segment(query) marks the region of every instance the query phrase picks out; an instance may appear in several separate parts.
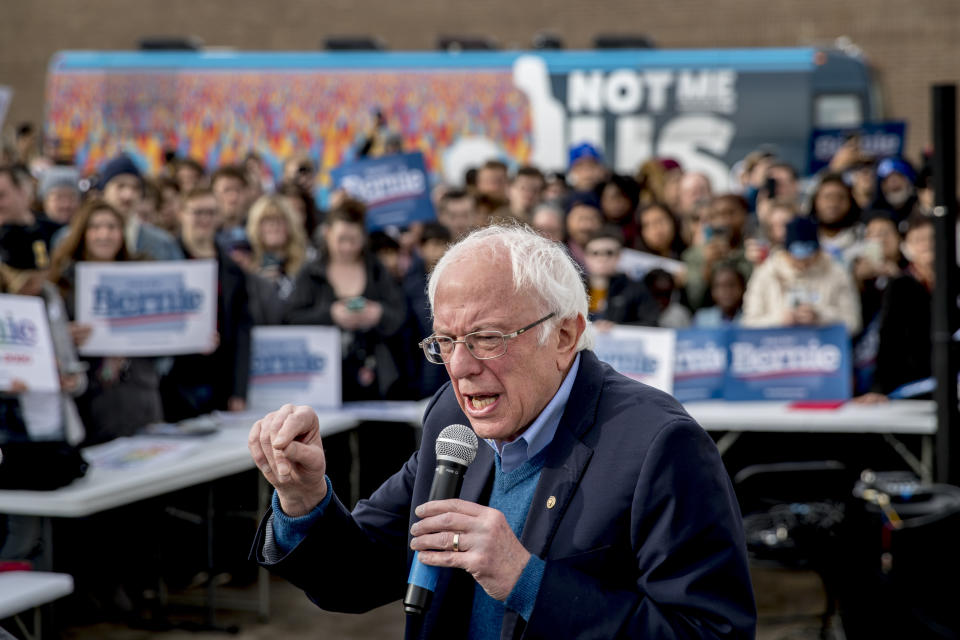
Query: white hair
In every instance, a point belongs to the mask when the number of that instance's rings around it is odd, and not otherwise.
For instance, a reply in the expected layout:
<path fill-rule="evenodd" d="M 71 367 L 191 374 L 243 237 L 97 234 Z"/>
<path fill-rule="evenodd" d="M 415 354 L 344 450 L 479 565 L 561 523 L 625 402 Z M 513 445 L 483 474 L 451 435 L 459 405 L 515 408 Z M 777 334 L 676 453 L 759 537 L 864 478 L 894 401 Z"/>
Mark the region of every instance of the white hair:
<path fill-rule="evenodd" d="M 472 232 L 450 247 L 434 268 L 429 278 L 428 293 L 431 309 L 435 309 L 435 297 L 439 282 L 443 279 L 445 270 L 452 264 L 483 251 L 493 255 L 505 251 L 509 260 L 515 292 L 529 294 L 538 305 L 543 316 L 553 311 L 556 315 L 542 325 L 539 334 L 540 344 L 544 343 L 550 331 L 564 319 L 582 316 L 586 322 L 588 315 L 588 300 L 581 269 L 562 245 L 546 239 L 528 226 L 520 224 L 495 224 Z M 593 326 L 587 320 L 586 327 L 577 344 L 577 351 L 593 348 L 594 343 Z"/>

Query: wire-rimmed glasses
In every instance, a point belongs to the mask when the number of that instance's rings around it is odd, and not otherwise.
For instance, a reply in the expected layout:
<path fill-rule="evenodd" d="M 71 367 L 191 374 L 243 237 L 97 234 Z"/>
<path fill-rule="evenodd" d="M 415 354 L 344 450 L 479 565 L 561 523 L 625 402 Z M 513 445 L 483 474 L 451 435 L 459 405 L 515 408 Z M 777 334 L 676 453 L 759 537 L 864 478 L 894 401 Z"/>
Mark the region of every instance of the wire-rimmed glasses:
<path fill-rule="evenodd" d="M 473 357 L 480 360 L 494 359 L 503 356 L 507 350 L 507 340 L 515 338 L 519 336 L 556 315 L 554 311 L 542 318 L 522 328 L 507 334 L 494 330 L 477 331 L 464 335 L 463 340 L 456 340 L 451 337 L 434 335 L 424 339 L 419 344 L 429 362 L 436 364 L 443 364 L 449 361 L 452 357 L 456 344 L 464 344 Z"/>

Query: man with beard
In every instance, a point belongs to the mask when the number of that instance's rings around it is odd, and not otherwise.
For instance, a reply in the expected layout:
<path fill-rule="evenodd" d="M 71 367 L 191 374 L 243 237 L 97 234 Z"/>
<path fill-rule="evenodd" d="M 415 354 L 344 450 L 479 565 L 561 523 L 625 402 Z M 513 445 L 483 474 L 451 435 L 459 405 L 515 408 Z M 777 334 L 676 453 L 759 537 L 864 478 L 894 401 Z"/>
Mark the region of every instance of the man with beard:
<path fill-rule="evenodd" d="M 901 228 L 917 204 L 917 197 L 914 184 L 915 178 L 915 172 L 911 165 L 904 159 L 897 157 L 889 157 L 880 161 L 877 166 L 878 189 L 875 199 L 870 208 L 876 210 L 883 210 L 891 212 L 896 223 Z"/>

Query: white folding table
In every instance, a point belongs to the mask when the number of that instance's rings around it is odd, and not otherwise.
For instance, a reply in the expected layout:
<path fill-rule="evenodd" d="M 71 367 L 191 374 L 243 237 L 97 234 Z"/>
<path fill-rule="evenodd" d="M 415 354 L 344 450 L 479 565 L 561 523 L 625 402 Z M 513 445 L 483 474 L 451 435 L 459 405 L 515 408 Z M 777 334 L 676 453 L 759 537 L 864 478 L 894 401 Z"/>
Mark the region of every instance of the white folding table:
<path fill-rule="evenodd" d="M 248 432 L 254 421 L 262 415 L 251 412 L 243 415 L 225 414 L 218 416 L 222 424 L 216 433 L 206 436 L 195 436 L 198 446 L 182 457 L 160 466 L 150 466 L 139 469 L 114 470 L 93 466 L 83 478 L 55 491 L 0 491 L 0 513 L 43 517 L 47 556 L 44 568 L 52 567 L 52 518 L 76 518 L 212 481 L 254 468 L 247 446 Z M 904 400 L 878 405 L 857 405 L 849 403 L 834 409 L 798 409 L 787 403 L 771 402 L 695 402 L 684 406 L 705 430 L 726 432 L 718 442 L 718 447 L 723 454 L 743 432 L 880 433 L 925 481 L 932 477 L 933 437 L 937 430 L 934 402 Z M 338 410 L 319 410 L 320 432 L 324 436 L 349 430 L 363 420 L 397 422 L 420 426 L 425 402 L 353 403 Z M 904 434 L 921 435 L 923 443 L 921 459 L 917 460 L 895 437 Z M 269 610 L 269 585 L 265 572 L 261 569 L 258 611 L 265 618 Z M 260 513 L 266 508 L 267 491 L 261 491 Z M 208 535 L 212 518 L 208 512 Z"/>
<path fill-rule="evenodd" d="M 39 516 L 43 519 L 44 556 L 41 561 L 42 568 L 48 569 L 53 567 L 53 518 L 78 518 L 216 480 L 255 468 L 247 446 L 247 438 L 253 422 L 264 414 L 249 412 L 245 414 L 220 414 L 215 418 L 220 424 L 218 430 L 210 435 L 177 437 L 179 441 L 196 443 L 182 457 L 166 461 L 161 465 L 147 465 L 116 469 L 92 465 L 85 476 L 60 489 L 47 491 L 0 490 L 0 514 Z M 317 410 L 321 437 L 349 430 L 362 421 L 373 420 L 414 424 L 419 426 L 425 404 L 421 402 L 350 403 L 338 410 Z M 260 570 L 257 612 L 265 619 L 269 613 L 269 583 L 265 570 Z M 208 549 L 212 533 L 212 500 L 208 500 Z M 267 508 L 268 491 L 261 489 L 259 511 L 263 512 Z M 106 443 L 85 449 L 84 454 L 93 458 Z"/>
<path fill-rule="evenodd" d="M 880 434 L 917 474 L 927 482 L 931 481 L 934 455 L 933 438 L 937 430 L 936 406 L 934 401 L 912 400 L 898 400 L 880 404 L 867 405 L 848 402 L 836 408 L 799 408 L 792 403 L 776 402 L 734 402 L 712 401 L 687 403 L 684 408 L 707 431 L 726 431 L 717 444 L 721 454 L 725 453 L 744 432 L 766 432 Z M 898 435 L 921 435 L 921 456 L 919 460 L 897 439 Z"/>
<path fill-rule="evenodd" d="M 74 586 L 73 577 L 67 574 L 36 571 L 11 571 L 9 572 L 0 572 L 0 619 L 14 618 L 25 638 L 42 638 L 40 607 L 72 593 Z M 33 623 L 32 634 L 20 617 L 21 613 L 33 610 Z"/>

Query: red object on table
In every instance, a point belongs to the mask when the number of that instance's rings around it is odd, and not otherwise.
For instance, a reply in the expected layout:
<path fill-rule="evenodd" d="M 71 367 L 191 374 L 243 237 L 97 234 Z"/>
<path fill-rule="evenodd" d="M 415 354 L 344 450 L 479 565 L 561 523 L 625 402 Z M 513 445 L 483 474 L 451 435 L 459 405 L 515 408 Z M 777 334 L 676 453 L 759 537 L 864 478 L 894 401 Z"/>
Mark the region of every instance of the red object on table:
<path fill-rule="evenodd" d="M 847 400 L 832 400 L 828 401 L 799 401 L 789 404 L 788 408 L 792 410 L 835 410 L 846 404 Z"/>

